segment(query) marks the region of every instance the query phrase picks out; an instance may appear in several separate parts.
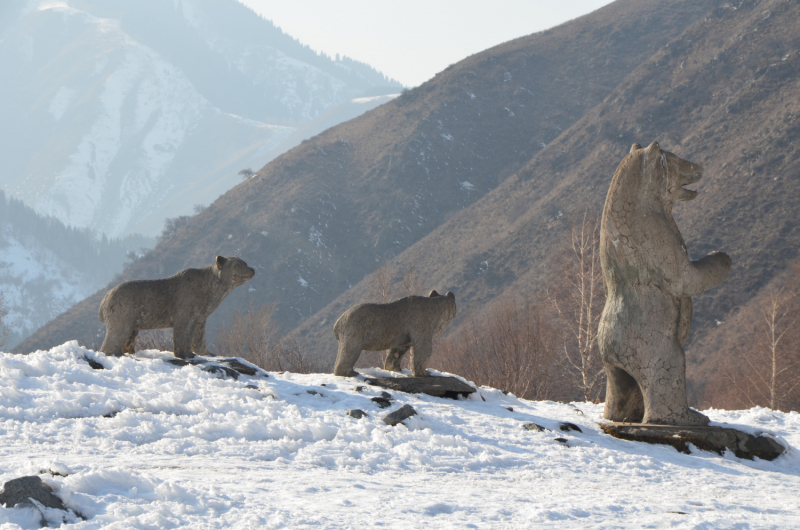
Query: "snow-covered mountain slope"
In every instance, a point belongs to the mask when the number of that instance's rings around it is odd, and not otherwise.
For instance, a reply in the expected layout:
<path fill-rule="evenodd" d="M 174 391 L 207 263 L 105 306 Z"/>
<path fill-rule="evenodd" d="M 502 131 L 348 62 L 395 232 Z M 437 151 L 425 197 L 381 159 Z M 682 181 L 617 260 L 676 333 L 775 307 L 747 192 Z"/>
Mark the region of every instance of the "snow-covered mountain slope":
<path fill-rule="evenodd" d="M 165 352 L 145 351 L 134 357 L 112 358 L 69 344 L 27 355 L 0 354 L 0 421 L 0 482 L 35 474 L 54 487 L 72 513 L 54 510 L 43 513 L 51 525 L 73 521 L 75 528 L 222 528 L 646 528 L 794 528 L 800 525 L 796 493 L 800 483 L 800 458 L 795 448 L 772 462 L 750 461 L 698 451 L 686 456 L 669 447 L 620 440 L 604 435 L 598 426 L 603 406 L 587 403 L 564 404 L 521 400 L 486 387 L 466 399 L 455 400 L 391 392 L 391 408 L 379 409 L 371 399 L 382 392 L 364 384 L 363 378 L 341 378 L 326 374 L 277 373 L 222 379 L 195 366 L 177 367 L 164 362 Z M 795 447 L 800 443 L 800 416 L 761 409 L 745 411 L 706 411 L 713 420 L 752 432 L 767 431 Z M 38 528 L 42 515 L 36 508 L 0 508 L 0 522 L 11 528 Z M 419 413 L 393 428 L 385 425 L 380 418 L 407 403 Z M 347 410 L 359 408 L 367 413 L 366 419 L 348 417 Z M 577 425 L 582 432 L 558 430 L 564 420 Z M 547 428 L 542 433 L 523 429 L 528 421 Z M 105 369 L 93 370 L 86 359 L 102 364 Z"/>
<path fill-rule="evenodd" d="M 335 77 L 276 48 L 266 51 L 257 30 L 251 33 L 256 44 L 248 48 L 249 36 L 240 31 L 247 24 L 279 30 L 233 0 L 197 0 L 128 2 L 77 0 L 57 1 L 35 0 L 6 3 L 0 28 L 0 69 L 5 75 L 0 87 L 0 168 L 0 187 L 45 215 L 53 215 L 68 225 L 93 229 L 115 238 L 133 231 L 156 236 L 166 218 L 190 213 L 194 204 L 208 204 L 239 181 L 238 171 L 247 167 L 261 168 L 270 158 L 272 150 L 295 130 L 260 118 L 273 116 L 283 123 L 312 119 L 318 112 L 355 96 L 371 85 L 368 79 L 352 84 L 347 76 Z M 248 92 L 229 90 L 231 86 L 247 86 Z M 303 47 L 284 34 L 286 41 Z"/>
<path fill-rule="evenodd" d="M 49 249 L 34 241 L 21 241 L 12 236 L 0 234 L 0 291 L 3 295 L 3 300 L 9 312 L 4 323 L 9 328 L 8 347 L 12 346 L 52 319 L 101 287 L 94 276 L 75 267 L 61 259 Z"/>
<path fill-rule="evenodd" d="M 10 330 L 6 347 L 11 348 L 41 326 L 105 285 L 123 267 L 128 251 L 138 251 L 144 246 L 152 246 L 152 241 L 140 236 L 131 236 L 122 241 L 97 240 L 91 233 L 69 228 L 51 218 L 43 218 L 19 202 L 7 199 L 0 191 L 0 291 L 4 305 L 9 311 L 4 324 Z M 91 345 L 92 329 L 77 332 Z"/>

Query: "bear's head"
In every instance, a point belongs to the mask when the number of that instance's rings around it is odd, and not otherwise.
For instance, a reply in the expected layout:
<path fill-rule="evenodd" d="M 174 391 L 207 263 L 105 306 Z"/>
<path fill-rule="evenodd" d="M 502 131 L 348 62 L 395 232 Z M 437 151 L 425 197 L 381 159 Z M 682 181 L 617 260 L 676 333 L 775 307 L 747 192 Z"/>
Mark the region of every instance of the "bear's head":
<path fill-rule="evenodd" d="M 221 256 L 217 256 L 214 266 L 216 273 L 222 284 L 226 285 L 239 286 L 254 277 L 255 271 L 251 268 L 241 259 L 234 257 L 225 258 Z"/>
<path fill-rule="evenodd" d="M 676 202 L 694 199 L 697 195 L 697 191 L 686 189 L 685 186 L 698 182 L 702 176 L 703 168 L 697 164 L 682 159 L 673 153 L 662 150 L 657 142 L 653 142 L 647 148 L 643 148 L 638 144 L 633 144 L 629 154 L 619 167 L 627 169 L 626 182 L 620 182 L 621 185 L 635 189 L 639 204 L 662 205 L 668 213 L 672 208 Z"/>

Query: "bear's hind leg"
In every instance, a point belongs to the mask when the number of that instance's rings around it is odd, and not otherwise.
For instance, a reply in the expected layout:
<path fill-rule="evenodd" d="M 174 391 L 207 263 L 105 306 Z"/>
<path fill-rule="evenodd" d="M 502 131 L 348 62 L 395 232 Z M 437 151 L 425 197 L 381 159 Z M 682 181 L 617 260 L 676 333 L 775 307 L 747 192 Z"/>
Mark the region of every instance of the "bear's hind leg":
<path fill-rule="evenodd" d="M 401 372 L 401 358 L 407 353 L 410 348 L 410 345 L 392 348 L 387 354 L 384 366 L 384 370 L 397 372 Z"/>
<path fill-rule="evenodd" d="M 642 423 L 684 426 L 706 426 L 710 421 L 708 417 L 688 407 L 686 394 L 685 355 L 682 348 L 675 342 L 668 346 L 669 353 L 657 356 L 661 362 L 652 364 L 650 373 L 643 373 L 640 382 L 645 401 L 645 412 Z"/>
<path fill-rule="evenodd" d="M 607 386 L 604 415 L 605 419 L 616 422 L 625 422 L 638 423 L 642 421 L 644 414 L 644 402 L 641 390 L 636 380 L 626 371 L 610 364 L 606 363 L 605 370 L 607 377 Z"/>
<path fill-rule="evenodd" d="M 334 369 L 334 375 L 345 377 L 353 377 L 359 374 L 353 368 L 361 353 L 362 349 L 360 343 L 353 344 L 347 341 L 346 336 L 339 341 L 339 347 Z"/>

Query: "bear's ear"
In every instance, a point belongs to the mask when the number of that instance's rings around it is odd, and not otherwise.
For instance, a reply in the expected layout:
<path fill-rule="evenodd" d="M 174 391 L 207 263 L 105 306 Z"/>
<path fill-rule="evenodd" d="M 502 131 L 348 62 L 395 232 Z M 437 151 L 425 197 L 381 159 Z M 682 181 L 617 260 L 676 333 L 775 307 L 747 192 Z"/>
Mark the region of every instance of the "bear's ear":
<path fill-rule="evenodd" d="M 438 292 L 436 290 L 432 290 L 429 295 L 429 297 L 435 297 L 439 296 Z"/>
<path fill-rule="evenodd" d="M 631 145 L 630 153 L 633 153 L 634 151 L 642 149 L 642 147 L 639 143 L 635 143 Z"/>
<path fill-rule="evenodd" d="M 218 256 L 216 258 L 216 265 L 218 268 L 222 268 L 223 266 L 227 261 L 226 257 Z"/>
<path fill-rule="evenodd" d="M 455 296 L 453 292 L 448 291 L 446 294 L 446 296 L 451 298 L 454 299 L 455 299 Z"/>
<path fill-rule="evenodd" d="M 653 141 L 648 147 L 647 150 L 650 151 L 660 152 L 660 147 L 657 141 Z"/>

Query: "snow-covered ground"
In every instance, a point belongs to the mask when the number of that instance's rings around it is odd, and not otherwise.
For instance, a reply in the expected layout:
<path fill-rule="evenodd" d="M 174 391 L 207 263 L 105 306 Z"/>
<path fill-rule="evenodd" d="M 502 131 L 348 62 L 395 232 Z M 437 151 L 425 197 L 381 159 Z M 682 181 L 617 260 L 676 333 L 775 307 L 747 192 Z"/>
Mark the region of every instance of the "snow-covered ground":
<path fill-rule="evenodd" d="M 26 356 L 0 353 L 0 484 L 23 475 L 39 474 L 72 509 L 86 517 L 69 526 L 76 528 L 566 528 L 800 528 L 800 458 L 794 448 L 773 462 L 744 460 L 709 453 L 681 454 L 671 448 L 613 439 L 600 431 L 601 405 L 525 401 L 485 387 L 468 399 L 453 400 L 392 392 L 392 407 L 381 410 L 370 400 L 382 391 L 371 386 L 357 393 L 358 379 L 323 374 L 303 375 L 284 373 L 225 380 L 191 365 L 181 368 L 163 362 L 164 352 L 141 352 L 138 357 L 110 358 L 70 343 Z M 800 447 L 800 415 L 759 409 L 744 411 L 706 411 L 715 422 L 771 432 L 785 443 Z M 40 514 L 32 508 L 0 509 L 0 528 L 38 528 Z M 394 427 L 384 425 L 382 416 L 408 402 L 419 414 Z M 557 425 L 564 420 L 579 425 L 583 432 L 560 432 Z M 532 421 L 552 430 L 532 433 L 521 426 Z M 366 411 L 369 417 L 357 420 L 346 415 L 354 407 Z M 92 370 L 85 358 L 100 362 L 108 369 Z M 65 512 L 47 512 L 52 524 L 61 520 Z"/>

